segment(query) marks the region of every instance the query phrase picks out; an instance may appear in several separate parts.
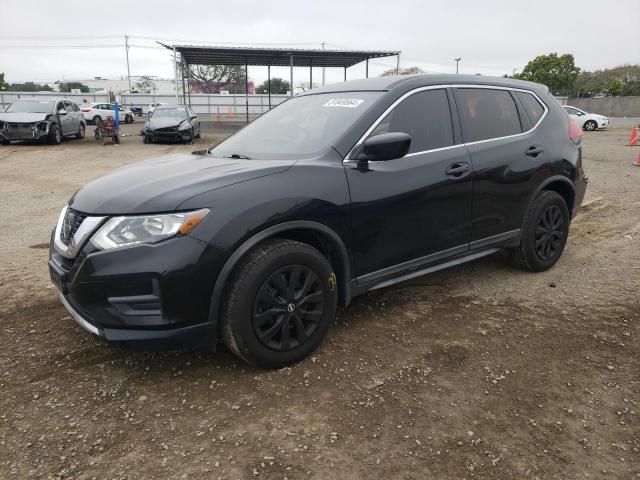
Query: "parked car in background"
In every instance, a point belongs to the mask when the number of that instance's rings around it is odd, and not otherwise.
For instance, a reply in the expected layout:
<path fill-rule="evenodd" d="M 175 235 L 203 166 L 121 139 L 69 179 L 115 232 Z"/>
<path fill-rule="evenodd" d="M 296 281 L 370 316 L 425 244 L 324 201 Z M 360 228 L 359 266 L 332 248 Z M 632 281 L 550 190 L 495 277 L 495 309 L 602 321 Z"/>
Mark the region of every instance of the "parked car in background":
<path fill-rule="evenodd" d="M 137 107 L 131 106 L 130 109 L 134 114 L 135 116 L 140 117 L 143 115 L 143 111 L 142 107 Z"/>
<path fill-rule="evenodd" d="M 547 271 L 562 257 L 572 218 L 580 208 L 587 186 L 581 155 L 583 130 L 566 114 L 544 85 L 508 79 L 461 75 L 372 77 L 314 89 L 281 103 L 208 151 L 167 155 L 113 171 L 78 190 L 63 209 L 51 238 L 49 263 L 52 280 L 72 317 L 87 331 L 109 341 L 135 344 L 170 340 L 216 347 L 218 334 L 235 355 L 258 367 L 279 368 L 302 359 L 318 347 L 334 319 L 337 305 L 346 306 L 357 295 L 506 250 L 517 267 L 532 272 Z M 152 121 L 188 112 L 188 107 L 162 107 L 153 112 Z"/>
<path fill-rule="evenodd" d="M 38 99 L 19 99 L 8 106 L 4 113 L 0 113 L 0 143 L 7 145 L 13 140 L 42 140 L 52 144 L 60 144 L 65 137 L 85 138 L 86 121 L 79 107 L 72 101 L 65 99 L 42 100 Z"/>
<path fill-rule="evenodd" d="M 166 105 L 164 104 L 156 107 L 145 123 L 143 130 L 141 131 L 144 143 L 151 143 L 159 141 L 173 141 L 187 143 L 191 142 L 195 138 L 200 138 L 200 122 L 198 117 L 189 106 L 181 105 Z"/>
<path fill-rule="evenodd" d="M 162 103 L 153 103 L 148 105 L 148 109 L 147 114 L 149 115 L 159 106 L 165 105 Z"/>
<path fill-rule="evenodd" d="M 587 131 L 593 131 L 599 129 L 606 129 L 609 125 L 609 120 L 607 117 L 597 114 L 589 113 L 575 107 L 567 105 L 563 105 L 563 109 L 573 118 L 577 121 L 582 128 Z"/>
<path fill-rule="evenodd" d="M 110 116 L 115 119 L 115 105 L 107 103 L 94 103 L 88 106 L 83 106 L 81 109 L 88 122 L 95 124 L 99 121 L 105 121 Z M 134 123 L 134 112 L 119 105 L 119 121 L 126 123 Z"/>

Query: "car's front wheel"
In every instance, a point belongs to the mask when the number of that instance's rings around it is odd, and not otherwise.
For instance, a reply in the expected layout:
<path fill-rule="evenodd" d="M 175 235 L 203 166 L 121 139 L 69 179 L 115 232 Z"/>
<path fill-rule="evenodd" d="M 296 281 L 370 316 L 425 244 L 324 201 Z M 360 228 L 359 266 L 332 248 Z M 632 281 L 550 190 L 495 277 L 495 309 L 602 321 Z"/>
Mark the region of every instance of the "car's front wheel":
<path fill-rule="evenodd" d="M 50 127 L 47 137 L 48 143 L 53 144 L 61 144 L 62 142 L 62 132 L 59 125 L 53 123 Z"/>
<path fill-rule="evenodd" d="M 570 214 L 566 203 L 562 196 L 553 191 L 542 191 L 535 199 L 526 216 L 521 234 L 520 245 L 512 250 L 512 255 L 515 265 L 522 269 L 535 272 L 543 271 L 552 267 L 562 255 L 568 236 L 570 220 Z"/>
<path fill-rule="evenodd" d="M 235 269 L 223 302 L 221 331 L 225 344 L 236 355 L 252 365 L 263 368 L 280 368 L 291 364 L 307 356 L 319 346 L 336 312 L 338 295 L 335 275 L 329 262 L 318 250 L 306 244 L 294 241 L 276 239 L 263 242 L 247 255 Z"/>
<path fill-rule="evenodd" d="M 597 122 L 593 120 L 589 120 L 584 124 L 583 129 L 587 131 L 595 131 L 598 127 Z"/>

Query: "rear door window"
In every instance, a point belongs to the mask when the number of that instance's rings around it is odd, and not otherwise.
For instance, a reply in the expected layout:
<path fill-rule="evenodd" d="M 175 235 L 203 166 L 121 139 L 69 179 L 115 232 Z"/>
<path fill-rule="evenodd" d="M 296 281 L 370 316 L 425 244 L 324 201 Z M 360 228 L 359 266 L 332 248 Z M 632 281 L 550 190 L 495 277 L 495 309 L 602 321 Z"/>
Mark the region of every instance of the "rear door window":
<path fill-rule="evenodd" d="M 524 107 L 525 110 L 531 121 L 532 125 L 536 125 L 540 120 L 545 113 L 545 109 L 538 99 L 531 93 L 525 92 L 516 91 L 515 93 L 518 98 Z"/>
<path fill-rule="evenodd" d="M 383 133 L 394 132 L 401 132 L 409 134 L 412 138 L 409 153 L 413 153 L 450 146 L 454 144 L 451 115 L 447 95 L 445 89 L 435 89 L 416 93 L 408 97 L 393 109 L 376 127 L 371 134 L 371 136 Z"/>
<path fill-rule="evenodd" d="M 458 88 L 456 97 L 463 127 L 464 142 L 472 142 L 503 137 L 521 133 L 522 128 L 516 105 L 509 91 L 497 89 L 477 88 Z"/>

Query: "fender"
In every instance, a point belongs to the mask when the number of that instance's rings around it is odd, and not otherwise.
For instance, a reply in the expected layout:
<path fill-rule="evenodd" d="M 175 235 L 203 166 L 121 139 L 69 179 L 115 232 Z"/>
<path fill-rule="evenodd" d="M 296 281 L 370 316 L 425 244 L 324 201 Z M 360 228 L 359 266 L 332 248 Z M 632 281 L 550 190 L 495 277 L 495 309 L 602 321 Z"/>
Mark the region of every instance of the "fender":
<path fill-rule="evenodd" d="M 575 186 L 571 180 L 565 176 L 557 174 L 559 175 L 554 175 L 546 179 L 538 186 L 529 199 L 528 203 L 527 212 L 530 208 L 534 200 L 539 194 L 542 191 L 550 184 L 554 182 L 560 181 L 569 186 L 573 193 L 574 199 L 576 195 Z M 571 211 L 571 208 L 568 209 Z"/>
<path fill-rule="evenodd" d="M 331 228 L 323 224 L 312 221 L 289 221 L 269 227 L 259 232 L 240 245 L 227 260 L 224 265 L 219 274 L 214 287 L 210 304 L 209 315 L 209 320 L 214 326 L 217 322 L 224 289 L 233 270 L 242 257 L 251 249 L 262 241 L 283 232 L 294 230 L 314 230 L 329 237 L 334 245 L 339 250 L 341 266 L 345 276 L 342 280 L 344 290 L 345 304 L 349 303 L 351 296 L 351 271 L 348 251 L 341 237 Z"/>

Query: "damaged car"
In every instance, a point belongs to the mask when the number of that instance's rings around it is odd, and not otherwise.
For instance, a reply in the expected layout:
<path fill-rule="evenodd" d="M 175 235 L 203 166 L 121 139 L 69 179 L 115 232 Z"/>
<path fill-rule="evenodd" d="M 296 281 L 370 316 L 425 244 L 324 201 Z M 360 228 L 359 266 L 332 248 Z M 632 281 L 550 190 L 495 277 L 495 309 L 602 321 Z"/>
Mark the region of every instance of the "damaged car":
<path fill-rule="evenodd" d="M 80 139 L 85 137 L 86 121 L 80 109 L 74 102 L 64 99 L 47 100 L 43 99 L 17 99 L 0 115 L 0 144 L 7 145 L 14 140 L 30 140 L 45 141 L 51 144 L 60 144 L 64 137 L 75 137 Z"/>
<path fill-rule="evenodd" d="M 144 143 L 152 143 L 162 141 L 171 141 L 175 142 L 188 143 L 192 142 L 194 138 L 200 138 L 200 122 L 197 116 L 189 106 L 183 105 L 158 105 L 146 121 L 143 129 L 141 133 Z"/>

